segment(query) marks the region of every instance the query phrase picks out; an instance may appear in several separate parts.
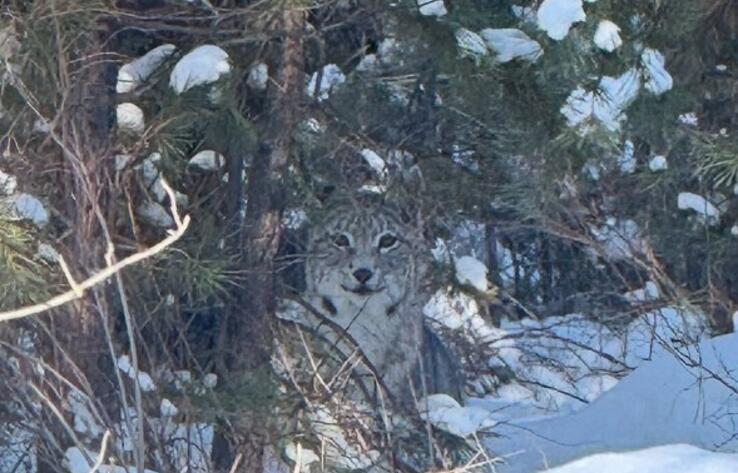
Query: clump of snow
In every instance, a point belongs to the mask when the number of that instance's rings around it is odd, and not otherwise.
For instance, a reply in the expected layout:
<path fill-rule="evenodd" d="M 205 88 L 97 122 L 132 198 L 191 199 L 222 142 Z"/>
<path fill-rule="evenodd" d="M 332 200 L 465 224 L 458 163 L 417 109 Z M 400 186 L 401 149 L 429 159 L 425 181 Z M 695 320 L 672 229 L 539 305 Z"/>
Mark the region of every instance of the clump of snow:
<path fill-rule="evenodd" d="M 52 246 L 46 243 L 40 243 L 37 250 L 37 255 L 41 258 L 50 263 L 56 263 L 59 259 L 60 255 Z"/>
<path fill-rule="evenodd" d="M 34 122 L 33 126 L 33 130 L 40 133 L 47 134 L 51 131 L 51 127 L 50 123 L 46 120 L 42 118 L 37 118 Z"/>
<path fill-rule="evenodd" d="M 118 154 L 114 156 L 114 166 L 115 170 L 119 172 L 125 169 L 129 163 L 134 159 L 130 154 Z"/>
<path fill-rule="evenodd" d="M 17 188 L 17 181 L 15 177 L 4 172 L 0 170 L 0 195 L 10 195 L 14 193 Z"/>
<path fill-rule="evenodd" d="M 136 379 L 136 375 L 134 367 L 131 365 L 129 357 L 126 355 L 121 355 L 117 361 L 117 367 L 131 379 L 135 381 Z M 137 380 L 142 390 L 146 392 L 153 391 L 156 389 L 156 385 L 154 384 L 153 380 L 149 374 L 143 371 L 139 370 Z"/>
<path fill-rule="evenodd" d="M 475 406 L 462 407 L 456 400 L 445 394 L 434 394 L 421 399 L 418 404 L 420 417 L 435 427 L 459 437 L 464 438 L 495 426 L 497 422 L 490 411 L 483 408 Z"/>
<path fill-rule="evenodd" d="M 126 132 L 130 132 L 136 134 L 141 134 L 145 129 L 145 124 L 144 113 L 142 109 L 133 103 L 123 103 L 116 106 L 116 120 L 119 129 Z"/>
<path fill-rule="evenodd" d="M 468 56 L 478 61 L 480 59 L 488 54 L 487 45 L 486 47 L 485 42 L 479 34 L 465 28 L 458 28 L 455 33 L 456 42 L 462 56 Z"/>
<path fill-rule="evenodd" d="M 203 377 L 203 381 L 202 381 L 204 386 L 209 389 L 214 389 L 217 385 L 218 381 L 218 377 L 216 374 L 212 373 L 208 373 Z"/>
<path fill-rule="evenodd" d="M 609 20 L 601 20 L 598 25 L 594 38 L 595 44 L 601 49 L 608 52 L 612 52 L 613 51 L 622 45 L 622 40 L 619 34 L 620 28 L 616 24 Z"/>
<path fill-rule="evenodd" d="M 654 49 L 646 48 L 641 55 L 641 62 L 644 68 L 644 76 L 646 81 L 645 86 L 646 89 L 656 95 L 659 95 L 671 89 L 673 85 L 673 80 L 671 76 L 665 68 L 665 59 L 662 53 Z"/>
<path fill-rule="evenodd" d="M 480 34 L 489 48 L 496 53 L 496 60 L 501 63 L 508 62 L 517 58 L 521 58 L 530 62 L 534 62 L 544 53 L 539 43 L 529 37 L 519 29 L 496 29 L 488 28 L 481 31 Z"/>
<path fill-rule="evenodd" d="M 536 15 L 536 11 L 532 7 L 528 7 L 519 5 L 511 5 L 511 11 L 515 17 L 521 20 L 525 23 L 529 23 L 536 24 L 537 20 Z"/>
<path fill-rule="evenodd" d="M 157 202 L 147 201 L 137 207 L 136 213 L 147 222 L 162 228 L 168 228 L 174 226 L 174 221 L 165 208 Z"/>
<path fill-rule="evenodd" d="M 376 54 L 367 54 L 362 58 L 356 68 L 357 71 L 364 72 L 373 70 L 378 64 L 379 60 Z"/>
<path fill-rule="evenodd" d="M 590 230 L 596 241 L 601 245 L 601 249 L 605 257 L 614 260 L 624 260 L 631 259 L 637 254 L 641 254 L 645 252 L 645 243 L 641 235 L 640 229 L 638 225 L 635 221 L 628 219 L 622 219 L 608 218 L 604 226 L 597 226 L 591 225 Z"/>
<path fill-rule="evenodd" d="M 316 97 L 320 101 L 326 100 L 334 89 L 345 82 L 346 77 L 339 67 L 334 64 L 329 64 L 323 67 L 322 72 L 319 89 L 317 91 L 319 73 L 317 72 L 313 73 L 308 82 L 307 87 L 307 91 L 310 96 Z"/>
<path fill-rule="evenodd" d="M 547 469 L 548 473 L 647 473 L 732 473 L 738 471 L 738 454 L 718 453 L 685 444 L 671 444 L 633 451 L 613 453 L 602 453 L 588 456 L 557 468 Z"/>
<path fill-rule="evenodd" d="M 539 27 L 547 33 L 549 37 L 555 40 L 561 40 L 566 37 L 571 27 L 575 23 L 585 21 L 586 17 L 581 0 L 544 0 L 540 6 L 537 13 L 538 23 Z"/>
<path fill-rule="evenodd" d="M 654 172 L 662 171 L 668 169 L 668 163 L 666 157 L 662 155 L 656 155 L 649 160 L 649 169 Z"/>
<path fill-rule="evenodd" d="M 704 219 L 708 224 L 713 225 L 719 222 L 720 216 L 720 210 L 702 196 L 688 192 L 681 192 L 678 196 L 678 208 L 681 210 L 692 210 Z"/>
<path fill-rule="evenodd" d="M 365 148 L 360 153 L 364 160 L 375 172 L 379 177 L 385 177 L 387 174 L 387 169 L 385 161 L 375 152 L 371 149 Z"/>
<path fill-rule="evenodd" d="M 688 113 L 680 114 L 678 118 L 679 122 L 685 125 L 692 126 L 698 126 L 699 121 L 697 116 L 693 111 Z"/>
<path fill-rule="evenodd" d="M 290 441 L 285 448 L 285 454 L 292 462 L 296 463 L 300 460 L 300 467 L 304 468 L 309 466 L 311 464 L 320 461 L 320 458 L 313 450 L 303 447 L 300 443 L 296 444 Z"/>
<path fill-rule="evenodd" d="M 457 165 L 471 172 L 475 173 L 479 171 L 479 164 L 474 157 L 476 152 L 472 149 L 465 148 L 457 144 L 453 144 L 451 150 L 451 157 L 453 162 Z"/>
<path fill-rule="evenodd" d="M 266 90 L 269 76 L 267 64 L 263 63 L 259 63 L 252 67 L 249 73 L 247 80 L 247 85 L 255 90 L 261 91 Z"/>
<path fill-rule="evenodd" d="M 166 418 L 173 417 L 177 415 L 178 411 L 177 407 L 168 399 L 164 398 L 160 404 L 160 413 L 161 417 Z"/>
<path fill-rule="evenodd" d="M 488 274 L 488 269 L 486 265 L 477 259 L 471 256 L 463 256 L 455 260 L 455 275 L 458 282 L 463 285 L 469 285 L 481 292 L 486 292 L 489 288 Z"/>
<path fill-rule="evenodd" d="M 736 236 L 738 236 L 738 224 L 736 224 L 731 227 L 731 235 Z"/>
<path fill-rule="evenodd" d="M 499 276 L 503 287 L 509 287 L 515 283 L 515 267 L 513 254 L 511 250 L 505 246 L 500 241 L 496 241 L 496 250 L 497 268 L 499 268 L 498 275 Z"/>
<path fill-rule="evenodd" d="M 582 170 L 587 177 L 594 181 L 598 181 L 601 177 L 601 173 L 604 169 L 602 165 L 598 160 L 594 159 L 588 159 L 585 163 Z"/>
<path fill-rule="evenodd" d="M 121 93 L 127 93 L 137 88 L 148 79 L 161 64 L 173 54 L 176 48 L 173 44 L 164 44 L 153 49 L 141 57 L 134 60 L 124 65 L 119 69 L 118 74 L 116 88 L 116 92 Z"/>
<path fill-rule="evenodd" d="M 440 17 L 446 15 L 447 11 L 443 0 L 417 0 L 419 11 L 422 15 L 427 16 L 431 16 Z"/>
<path fill-rule="evenodd" d="M 202 150 L 194 155 L 188 162 L 188 166 L 193 166 L 205 171 L 214 171 L 222 168 L 225 164 L 225 160 L 222 155 L 212 150 Z"/>
<path fill-rule="evenodd" d="M 30 220 L 38 227 L 43 227 L 49 222 L 49 213 L 39 199 L 29 194 L 23 193 L 16 196 L 14 200 L 15 209 L 20 216 L 22 218 Z"/>
<path fill-rule="evenodd" d="M 635 148 L 633 142 L 630 140 L 626 140 L 623 146 L 622 154 L 618 158 L 617 164 L 621 173 L 625 174 L 629 174 L 634 172 L 636 168 L 637 162 L 635 158 Z"/>
<path fill-rule="evenodd" d="M 230 72 L 231 68 L 228 55 L 224 50 L 217 46 L 213 45 L 203 45 L 194 49 L 181 58 L 177 63 L 173 69 L 170 76 L 170 86 L 178 95 L 194 87 L 203 84 L 211 83 L 217 81 L 224 75 Z"/>
<path fill-rule="evenodd" d="M 97 420 L 96 416 L 90 408 L 90 399 L 79 391 L 70 391 L 67 397 L 67 404 L 73 415 L 74 430 L 81 434 L 87 434 L 91 438 L 97 438 L 104 430 Z"/>
<path fill-rule="evenodd" d="M 595 119 L 602 123 L 608 130 L 615 131 L 620 130 L 620 124 L 625 118 L 624 110 L 637 96 L 640 86 L 640 81 L 638 73 L 635 69 L 630 69 L 617 78 L 606 76 L 601 78 L 598 90 L 594 91 L 587 91 L 580 87 L 571 92 L 560 112 L 566 117 L 569 126 L 573 127 L 591 119 Z"/>
<path fill-rule="evenodd" d="M 285 211 L 284 215 L 282 220 L 285 227 L 292 230 L 296 230 L 302 227 L 309 222 L 309 218 L 307 214 L 303 209 L 293 208 Z"/>
<path fill-rule="evenodd" d="M 652 281 L 647 281 L 643 288 L 627 292 L 623 295 L 628 301 L 633 302 L 644 302 L 656 300 L 660 297 L 660 291 L 658 286 Z"/>

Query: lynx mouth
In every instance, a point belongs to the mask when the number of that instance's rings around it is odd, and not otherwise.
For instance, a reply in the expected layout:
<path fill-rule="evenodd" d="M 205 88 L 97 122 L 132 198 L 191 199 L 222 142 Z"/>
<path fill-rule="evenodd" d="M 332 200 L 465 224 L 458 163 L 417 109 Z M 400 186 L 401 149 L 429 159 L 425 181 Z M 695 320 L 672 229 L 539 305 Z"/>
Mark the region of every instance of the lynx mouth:
<path fill-rule="evenodd" d="M 359 295 L 364 296 L 368 296 L 377 293 L 381 292 L 384 288 L 381 287 L 377 288 L 372 288 L 366 285 L 361 285 L 351 288 L 341 284 L 342 290 L 349 292 Z"/>

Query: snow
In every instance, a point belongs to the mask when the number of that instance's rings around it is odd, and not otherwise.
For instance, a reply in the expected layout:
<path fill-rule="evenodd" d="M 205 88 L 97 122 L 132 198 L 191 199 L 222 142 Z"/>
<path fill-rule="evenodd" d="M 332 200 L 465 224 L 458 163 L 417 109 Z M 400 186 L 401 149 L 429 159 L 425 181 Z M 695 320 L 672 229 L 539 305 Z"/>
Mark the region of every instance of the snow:
<path fill-rule="evenodd" d="M 0 170 L 0 195 L 10 195 L 14 193 L 17 188 L 17 181 L 15 177 L 4 172 Z"/>
<path fill-rule="evenodd" d="M 170 86 L 174 89 L 175 93 L 180 94 L 196 86 L 214 82 L 230 72 L 231 68 L 228 54 L 222 49 L 214 45 L 201 45 L 188 53 L 179 60 L 173 69 L 170 76 Z"/>
<path fill-rule="evenodd" d="M 131 379 L 136 381 L 136 375 L 134 367 L 131 365 L 129 357 L 126 355 L 121 355 L 117 361 L 117 367 Z M 150 375 L 144 371 L 138 370 L 138 383 L 142 390 L 146 392 L 154 391 L 156 387 Z"/>
<path fill-rule="evenodd" d="M 555 40 L 561 40 L 566 37 L 572 25 L 577 22 L 581 22 L 586 20 L 586 16 L 583 9 L 582 0 L 544 0 L 537 12 L 538 26 L 547 33 L 549 37 Z"/>
<path fill-rule="evenodd" d="M 530 62 L 534 62 L 544 53 L 539 43 L 533 40 L 520 30 L 508 28 L 504 29 L 496 29 L 488 28 L 481 31 L 480 34 L 489 48 L 496 53 L 496 60 L 501 63 L 505 63 L 515 59 L 520 58 Z"/>
<path fill-rule="evenodd" d="M 50 245 L 46 243 L 39 243 L 37 251 L 37 255 L 44 260 L 51 263 L 56 263 L 59 259 L 59 253 Z"/>
<path fill-rule="evenodd" d="M 365 72 L 373 70 L 379 64 L 379 60 L 376 54 L 368 54 L 364 56 L 356 67 L 356 71 Z"/>
<path fill-rule="evenodd" d="M 603 453 L 589 456 L 560 467 L 546 470 L 549 473 L 694 473 L 733 473 L 738 471 L 738 455 L 734 454 L 716 453 L 685 444 L 672 444 L 628 452 L 610 453 Z"/>
<path fill-rule="evenodd" d="M 267 64 L 263 63 L 258 63 L 250 69 L 249 74 L 247 80 L 247 85 L 253 89 L 259 91 L 266 90 L 269 76 Z"/>
<path fill-rule="evenodd" d="M 649 169 L 654 172 L 662 171 L 668 169 L 668 163 L 666 157 L 662 155 L 656 155 L 649 160 Z"/>
<path fill-rule="evenodd" d="M 385 161 L 375 152 L 371 149 L 365 148 L 360 153 L 363 158 L 368 165 L 372 168 L 379 177 L 386 177 L 387 173 L 387 169 Z"/>
<path fill-rule="evenodd" d="M 488 269 L 486 265 L 477 259 L 471 256 L 463 256 L 455 260 L 455 271 L 456 279 L 460 284 L 471 286 L 481 292 L 486 292 L 489 288 L 489 282 L 487 277 Z"/>
<path fill-rule="evenodd" d="M 285 448 L 285 454 L 293 463 L 297 463 L 299 458 L 301 468 L 306 467 L 311 464 L 320 461 L 320 457 L 312 450 L 303 447 L 300 443 L 296 444 L 290 441 Z"/>
<path fill-rule="evenodd" d="M 142 219 L 152 224 L 162 228 L 168 228 L 174 226 L 174 221 L 165 208 L 157 202 L 147 201 L 137 207 L 136 212 Z"/>
<path fill-rule="evenodd" d="M 738 447 L 738 438 L 733 437 L 738 401 L 736 380 L 732 372 L 738 361 L 738 334 L 730 334 L 703 341 L 696 345 L 673 345 L 669 339 L 662 341 L 673 346 L 664 350 L 658 343 L 654 346 L 651 361 L 647 361 L 592 403 L 572 414 L 541 419 L 530 419 L 497 424 L 495 428 L 496 438 L 489 440 L 489 448 L 501 457 L 511 455 L 510 464 L 497 467 L 500 473 L 529 473 L 548 466 L 555 466 L 590 454 L 648 448 L 671 444 L 690 444 L 696 447 L 721 451 L 735 451 Z M 571 471 L 603 471 L 597 469 Z"/>
<path fill-rule="evenodd" d="M 458 28 L 455 33 L 456 42 L 462 56 L 467 56 L 477 60 L 489 53 L 485 44 L 485 42 L 479 34 L 465 28 Z"/>
<path fill-rule="evenodd" d="M 594 36 L 594 41 L 597 46 L 604 51 L 611 52 L 613 51 L 622 45 L 622 40 L 619 35 L 620 29 L 616 24 L 608 20 L 601 20 L 598 25 L 597 29 Z"/>
<path fill-rule="evenodd" d="M 124 170 L 127 166 L 134 158 L 129 154 L 116 154 L 114 157 L 114 166 L 115 170 L 119 172 Z"/>
<path fill-rule="evenodd" d="M 178 411 L 177 407 L 169 400 L 163 397 L 160 404 L 160 414 L 162 418 L 166 418 L 173 417 L 177 415 Z"/>
<path fill-rule="evenodd" d="M 171 44 L 164 44 L 153 49 L 141 57 L 134 60 L 124 65 L 119 69 L 116 87 L 116 92 L 121 93 L 126 93 L 136 89 L 148 79 L 162 63 L 168 59 L 175 51 L 176 47 Z"/>
<path fill-rule="evenodd" d="M 29 194 L 21 193 L 15 197 L 14 202 L 15 209 L 20 216 L 22 218 L 30 220 L 38 227 L 43 227 L 49 222 L 49 214 L 39 199 Z"/>
<path fill-rule="evenodd" d="M 738 236 L 738 224 L 736 224 L 731 227 L 731 235 L 736 236 Z"/>
<path fill-rule="evenodd" d="M 587 91 L 581 87 L 574 90 L 567 99 L 565 105 L 561 107 L 561 112 L 566 118 L 569 126 L 573 127 L 593 118 L 599 121 L 609 130 L 616 131 L 620 129 L 620 124 L 625 118 L 624 110 L 636 98 L 640 85 L 639 73 L 634 69 L 630 69 L 617 78 L 602 76 L 597 91 Z"/>
<path fill-rule="evenodd" d="M 681 210 L 692 210 L 705 220 L 708 224 L 712 225 L 718 223 L 720 216 L 720 211 L 712 204 L 708 200 L 701 196 L 690 192 L 681 192 L 678 196 L 678 208 Z"/>
<path fill-rule="evenodd" d="M 91 438 L 96 438 L 103 433 L 104 429 L 97 421 L 96 416 L 90 408 L 91 402 L 88 397 L 78 391 L 70 391 L 67 397 L 67 401 L 69 408 L 72 412 L 73 416 L 73 427 L 75 431 L 81 434 L 86 434 Z"/>
<path fill-rule="evenodd" d="M 634 172 L 636 168 L 637 164 L 637 160 L 635 158 L 635 148 L 633 142 L 630 140 L 626 140 L 623 146 L 622 154 L 618 158 L 617 164 L 621 173 L 626 174 L 630 174 Z"/>
<path fill-rule="evenodd" d="M 89 473 L 98 457 L 99 453 L 88 450 L 83 453 L 78 447 L 72 447 L 66 450 L 64 462 L 70 473 Z M 132 466 L 122 466 L 107 464 L 102 464 L 96 471 L 99 473 L 136 473 L 136 467 Z M 143 469 L 144 473 L 157 473 L 148 469 Z M 86 454 L 90 461 L 85 458 Z"/>
<path fill-rule="evenodd" d="M 435 427 L 459 437 L 464 438 L 495 426 L 497 422 L 491 412 L 481 407 L 473 406 L 462 407 L 456 400 L 445 394 L 434 394 L 419 400 L 420 417 Z"/>
<path fill-rule="evenodd" d="M 144 132 L 145 128 L 145 124 L 144 113 L 142 109 L 133 103 L 122 103 L 116 106 L 116 119 L 119 130 L 136 134 L 140 134 Z"/>
<path fill-rule="evenodd" d="M 624 296 L 628 301 L 633 302 L 644 302 L 656 300 L 660 297 L 660 291 L 658 286 L 652 281 L 647 281 L 643 288 L 630 291 L 625 293 Z"/>
<path fill-rule="evenodd" d="M 641 254 L 645 252 L 645 243 L 642 238 L 639 226 L 635 221 L 628 219 L 622 219 L 608 218 L 605 225 L 599 226 L 590 225 L 590 230 L 595 240 L 601 245 L 601 249 L 605 257 L 614 260 L 625 260 L 632 259 L 635 254 Z"/>
<path fill-rule="evenodd" d="M 419 0 L 417 1 L 420 14 L 426 16 L 431 16 L 440 17 L 446 15 L 447 11 L 443 0 Z"/>
<path fill-rule="evenodd" d="M 519 5 L 512 5 L 511 10 L 514 16 L 519 19 L 524 23 L 537 24 L 536 12 L 532 7 L 528 7 Z"/>
<path fill-rule="evenodd" d="M 376 450 L 370 450 L 366 451 L 357 449 L 347 437 L 347 433 L 341 426 L 332 412 L 324 405 L 318 405 L 313 412 L 308 413 L 308 418 L 315 432 L 321 439 L 325 448 L 322 454 L 332 464 L 339 468 L 344 468 L 350 470 L 365 469 L 376 463 L 382 454 Z M 365 422 L 371 418 L 371 409 L 362 405 L 353 405 L 349 402 L 342 402 L 340 414 L 349 416 L 353 415 L 351 419 L 357 422 Z"/>
<path fill-rule="evenodd" d="M 225 164 L 225 160 L 222 155 L 212 150 L 202 150 L 194 155 L 188 162 L 188 166 L 193 166 L 205 171 L 214 171 L 222 168 Z"/>
<path fill-rule="evenodd" d="M 203 386 L 209 389 L 214 389 L 217 385 L 218 381 L 218 377 L 216 374 L 212 373 L 207 373 L 203 378 Z"/>
<path fill-rule="evenodd" d="M 689 113 L 680 114 L 678 118 L 679 122 L 685 125 L 690 126 L 698 126 L 699 122 L 697 115 L 693 112 L 687 112 Z"/>
<path fill-rule="evenodd" d="M 475 152 L 473 149 L 468 149 L 458 144 L 453 144 L 451 148 L 451 157 L 453 162 L 457 165 L 471 172 L 475 173 L 479 171 L 479 164 L 475 158 L 474 160 Z"/>
<path fill-rule="evenodd" d="M 654 49 L 646 48 L 641 55 L 641 62 L 644 68 L 643 74 L 646 80 L 645 87 L 647 90 L 656 95 L 659 95 L 671 89 L 673 85 L 673 80 L 671 76 L 665 68 L 665 59 L 662 53 Z"/>
<path fill-rule="evenodd" d="M 319 73 L 317 72 L 313 73 L 308 82 L 307 87 L 307 91 L 310 96 L 317 97 L 318 101 L 326 100 L 334 89 L 345 82 L 346 77 L 339 67 L 334 64 L 329 64 L 323 67 L 319 90 L 316 90 Z"/>
<path fill-rule="evenodd" d="M 2 443 L 2 449 L 0 449 L 0 471 L 14 473 L 37 473 L 38 462 L 36 442 L 38 441 L 37 434 L 33 432 L 33 427 L 29 428 L 13 423 L 4 423 L 0 425 L 0 440 Z"/>

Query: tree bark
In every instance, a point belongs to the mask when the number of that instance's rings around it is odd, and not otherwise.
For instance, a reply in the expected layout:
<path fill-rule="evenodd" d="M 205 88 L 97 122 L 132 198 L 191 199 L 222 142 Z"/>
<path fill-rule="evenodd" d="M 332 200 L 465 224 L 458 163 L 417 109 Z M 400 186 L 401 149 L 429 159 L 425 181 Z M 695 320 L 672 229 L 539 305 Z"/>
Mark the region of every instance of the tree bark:
<path fill-rule="evenodd" d="M 305 22 L 304 11 L 297 0 L 286 3 L 278 13 L 277 30 L 284 32 L 276 66 L 272 68 L 274 80 L 268 93 L 269 113 L 259 149 L 251 166 L 247 188 L 247 209 L 245 219 L 245 247 L 248 276 L 241 317 L 233 321 L 237 359 L 235 365 L 239 371 L 266 367 L 270 362 L 272 351 L 272 322 L 276 306 L 275 273 L 275 261 L 282 233 L 281 218 L 285 203 L 286 192 L 284 180 L 292 148 L 292 136 L 301 114 L 304 91 L 304 67 L 303 34 Z M 265 435 L 254 426 L 245 433 L 241 451 L 244 455 L 243 471 L 255 471 L 260 467 Z"/>

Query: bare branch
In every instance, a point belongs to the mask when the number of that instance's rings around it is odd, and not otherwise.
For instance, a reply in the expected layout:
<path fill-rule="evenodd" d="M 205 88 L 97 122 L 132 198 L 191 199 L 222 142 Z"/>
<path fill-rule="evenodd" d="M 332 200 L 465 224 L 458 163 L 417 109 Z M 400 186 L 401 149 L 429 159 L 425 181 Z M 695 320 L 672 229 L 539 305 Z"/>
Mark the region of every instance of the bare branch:
<path fill-rule="evenodd" d="M 115 275 L 126 267 L 147 259 L 159 253 L 181 238 L 186 231 L 190 223 L 189 215 L 180 217 L 176 208 L 174 193 L 166 183 L 162 181 L 163 186 L 168 194 L 172 204 L 171 208 L 176 226 L 175 230 L 169 230 L 169 236 L 147 249 L 130 255 L 114 264 L 110 264 L 102 270 L 80 283 L 75 283 L 68 274 L 68 279 L 73 288 L 44 302 L 5 312 L 0 312 L 0 322 L 21 318 L 40 313 L 80 298 L 85 291 Z"/>

